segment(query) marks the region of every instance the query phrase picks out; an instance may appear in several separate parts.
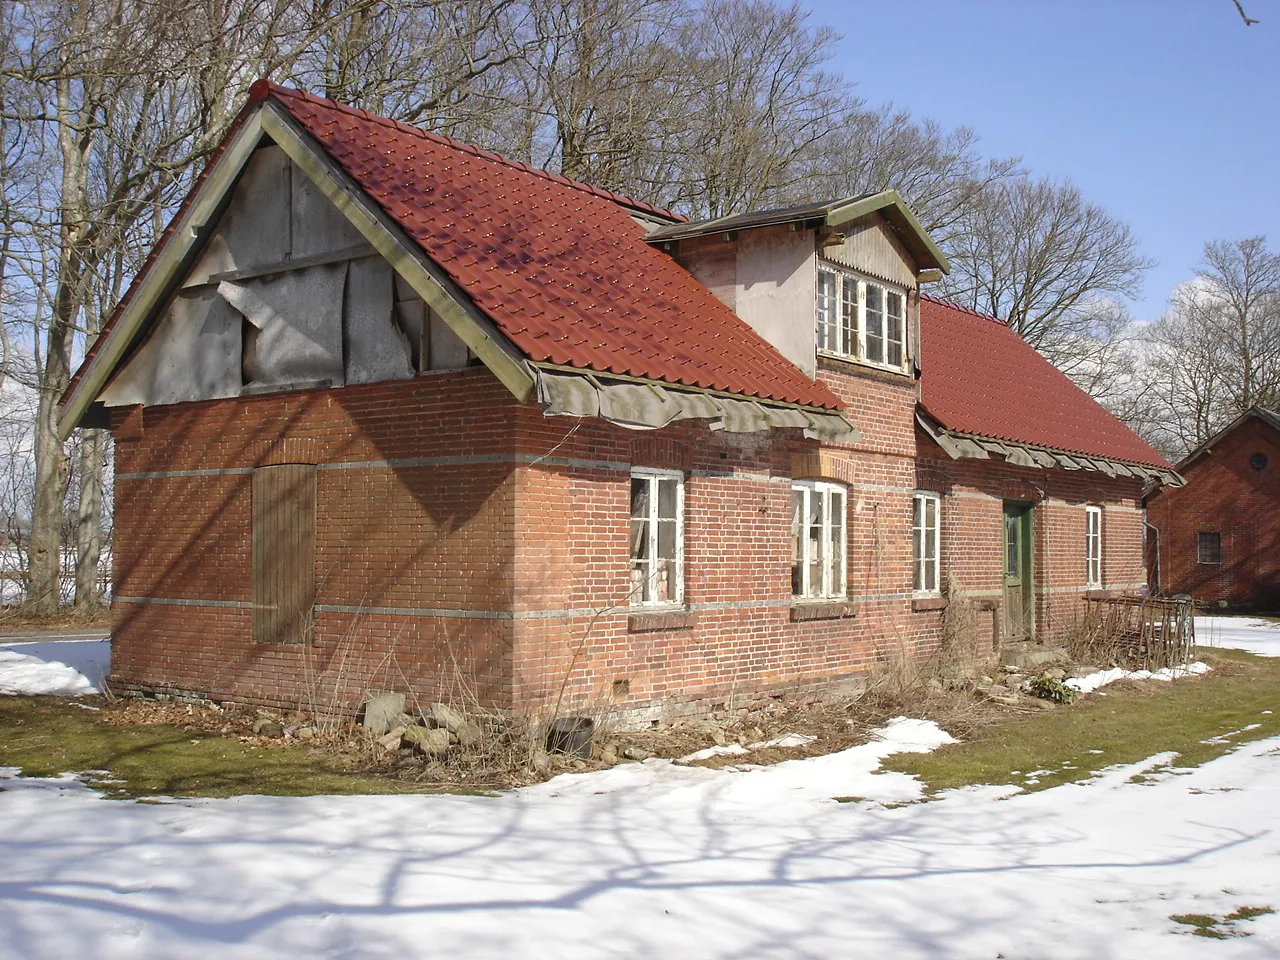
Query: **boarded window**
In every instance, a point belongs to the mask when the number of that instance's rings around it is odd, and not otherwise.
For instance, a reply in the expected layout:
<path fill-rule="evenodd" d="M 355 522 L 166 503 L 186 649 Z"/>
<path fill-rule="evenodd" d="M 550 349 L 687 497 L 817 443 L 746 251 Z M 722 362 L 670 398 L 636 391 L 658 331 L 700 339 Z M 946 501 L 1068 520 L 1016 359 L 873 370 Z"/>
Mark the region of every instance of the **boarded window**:
<path fill-rule="evenodd" d="M 1221 542 L 1221 535 L 1217 532 L 1200 532 L 1198 536 L 1198 562 L 1202 564 L 1218 564 L 1222 563 Z"/>
<path fill-rule="evenodd" d="M 314 594 L 316 487 L 316 466 L 288 464 L 259 468 L 253 473 L 252 510 L 252 542 L 253 641 L 263 643 L 306 643 L 311 637 Z"/>

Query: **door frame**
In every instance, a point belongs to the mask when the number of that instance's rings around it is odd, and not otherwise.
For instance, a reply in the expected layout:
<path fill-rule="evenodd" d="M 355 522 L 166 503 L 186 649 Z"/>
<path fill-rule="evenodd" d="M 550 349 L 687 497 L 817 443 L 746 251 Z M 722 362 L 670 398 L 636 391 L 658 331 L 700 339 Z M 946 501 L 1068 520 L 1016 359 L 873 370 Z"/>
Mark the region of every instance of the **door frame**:
<path fill-rule="evenodd" d="M 1035 590 L 1034 510 L 1035 502 L 1005 498 L 1002 502 L 1001 544 L 1001 561 L 1002 605 L 1004 609 L 1004 629 L 1006 638 L 1013 638 L 1006 599 L 1008 588 L 1008 523 L 1010 517 L 1016 517 L 1021 537 L 1019 562 L 1020 570 L 1020 588 L 1023 625 L 1024 629 L 1016 639 L 1035 640 L 1036 629 Z"/>

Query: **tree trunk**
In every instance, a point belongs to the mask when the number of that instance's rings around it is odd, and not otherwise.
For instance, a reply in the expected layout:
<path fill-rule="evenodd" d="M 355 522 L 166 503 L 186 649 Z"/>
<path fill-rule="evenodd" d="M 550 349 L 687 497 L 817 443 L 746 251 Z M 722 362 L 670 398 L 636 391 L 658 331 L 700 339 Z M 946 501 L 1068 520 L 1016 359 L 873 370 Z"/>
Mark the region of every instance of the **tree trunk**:
<path fill-rule="evenodd" d="M 34 447 L 36 466 L 35 488 L 32 509 L 32 525 L 28 548 L 28 582 L 26 604 L 30 612 L 41 616 L 58 612 L 60 600 L 61 522 L 67 474 L 67 457 L 56 432 L 56 411 L 58 395 L 47 386 L 41 391 L 34 431 Z"/>
<path fill-rule="evenodd" d="M 101 603 L 102 596 L 99 588 L 98 571 L 101 553 L 103 438 L 101 429 L 83 430 L 80 451 L 79 487 L 79 506 L 77 518 L 77 546 L 75 604 L 76 610 L 87 610 Z"/>
<path fill-rule="evenodd" d="M 87 174 L 91 134 L 74 126 L 70 81 L 64 78 L 57 80 L 60 160 L 62 164 L 60 245 L 57 284 L 47 336 L 47 351 L 41 377 L 38 411 L 33 433 L 36 472 L 31 534 L 28 546 L 28 587 L 26 606 L 36 616 L 56 613 L 60 604 L 60 578 L 63 506 L 65 499 L 68 466 L 65 451 L 57 435 L 57 403 L 70 381 L 70 364 L 76 318 L 82 298 L 84 267 L 80 244 L 86 222 Z"/>

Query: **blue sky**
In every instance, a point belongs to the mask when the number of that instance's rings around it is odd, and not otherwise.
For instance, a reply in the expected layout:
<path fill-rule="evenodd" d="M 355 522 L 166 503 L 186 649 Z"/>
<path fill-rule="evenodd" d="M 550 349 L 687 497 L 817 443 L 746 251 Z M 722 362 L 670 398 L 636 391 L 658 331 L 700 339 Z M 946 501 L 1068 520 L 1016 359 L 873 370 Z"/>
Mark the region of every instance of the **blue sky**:
<path fill-rule="evenodd" d="M 1280 1 L 1242 0 L 1246 12 L 1263 22 L 1247 29 L 1230 0 L 900 0 L 893 2 L 800 0 L 812 12 L 811 23 L 829 24 L 843 35 L 833 67 L 857 83 L 857 92 L 874 105 L 887 102 L 951 126 L 968 125 L 980 135 L 983 152 L 995 156 L 1020 155 L 1030 172 L 1074 180 L 1086 197 L 1132 226 L 1144 255 L 1158 261 L 1132 311 L 1139 320 L 1152 320 L 1164 310 L 1171 288 L 1191 275 L 1205 241 L 1267 234 L 1273 251 L 1280 246 Z"/>

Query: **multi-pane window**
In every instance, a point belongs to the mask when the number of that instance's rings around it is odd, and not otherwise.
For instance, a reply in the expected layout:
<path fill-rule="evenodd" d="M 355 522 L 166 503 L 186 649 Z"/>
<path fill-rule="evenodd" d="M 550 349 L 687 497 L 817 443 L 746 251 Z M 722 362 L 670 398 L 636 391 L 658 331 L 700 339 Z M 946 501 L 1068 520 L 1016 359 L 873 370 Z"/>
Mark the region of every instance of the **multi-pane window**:
<path fill-rule="evenodd" d="M 633 472 L 631 479 L 630 579 L 630 604 L 637 605 L 678 604 L 683 600 L 683 476 L 677 473 L 645 470 Z"/>
<path fill-rule="evenodd" d="M 822 352 L 901 370 L 905 364 L 906 320 L 906 297 L 903 291 L 869 280 L 864 280 L 849 272 L 822 264 L 818 271 L 817 310 L 817 349 Z"/>
<path fill-rule="evenodd" d="M 1221 536 L 1220 532 L 1200 532 L 1198 536 L 1198 562 L 1202 564 L 1218 564 L 1222 563 Z"/>
<path fill-rule="evenodd" d="M 793 595 L 800 598 L 838 598 L 846 595 L 846 491 L 841 485 L 819 482 L 796 482 L 792 488 L 792 538 L 793 548 L 792 581 Z"/>
<path fill-rule="evenodd" d="M 939 497 L 932 493 L 917 493 L 913 499 L 913 548 L 914 570 L 913 590 L 918 594 L 936 594 L 940 592 L 939 577 Z"/>
<path fill-rule="evenodd" d="M 1086 580 L 1089 587 L 1102 587 L 1102 511 L 1100 507 L 1094 506 L 1086 506 L 1085 510 L 1086 520 Z"/>

